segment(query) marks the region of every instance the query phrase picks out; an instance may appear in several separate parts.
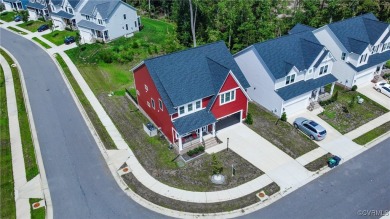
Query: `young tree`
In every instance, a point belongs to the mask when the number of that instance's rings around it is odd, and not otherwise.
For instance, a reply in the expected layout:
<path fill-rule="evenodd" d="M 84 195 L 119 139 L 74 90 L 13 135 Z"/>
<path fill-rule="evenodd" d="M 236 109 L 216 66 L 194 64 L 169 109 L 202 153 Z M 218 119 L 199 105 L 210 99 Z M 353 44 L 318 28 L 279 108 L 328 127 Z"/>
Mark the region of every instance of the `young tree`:
<path fill-rule="evenodd" d="M 27 10 L 23 10 L 19 12 L 22 17 L 23 22 L 27 22 L 29 18 L 29 14 Z"/>

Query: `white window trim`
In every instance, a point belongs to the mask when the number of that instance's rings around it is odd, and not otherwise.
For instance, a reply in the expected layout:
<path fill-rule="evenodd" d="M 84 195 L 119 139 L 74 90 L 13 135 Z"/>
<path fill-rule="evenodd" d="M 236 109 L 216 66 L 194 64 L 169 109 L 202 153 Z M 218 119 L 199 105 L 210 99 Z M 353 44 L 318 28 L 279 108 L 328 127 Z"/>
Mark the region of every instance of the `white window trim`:
<path fill-rule="evenodd" d="M 194 113 L 195 112 L 199 111 L 203 109 L 202 104 L 202 99 L 199 99 L 192 102 L 188 103 L 187 103 L 178 107 L 178 117 L 176 118 L 180 118 L 179 117 Z M 200 108 L 196 108 L 196 102 L 197 102 L 200 101 Z M 180 111 L 180 107 L 184 107 L 184 113 L 181 114 Z M 192 110 L 190 111 L 188 111 L 188 105 L 192 105 Z"/>
<path fill-rule="evenodd" d="M 288 75 L 286 76 L 285 81 L 285 85 L 289 85 L 296 82 L 296 74 L 294 73 L 295 74 Z M 291 81 L 292 76 L 294 76 L 294 81 Z M 287 78 L 290 77 L 288 81 L 288 84 L 287 82 Z"/>
<path fill-rule="evenodd" d="M 147 101 L 147 106 L 150 107 L 150 103 L 151 102 Z"/>
<path fill-rule="evenodd" d="M 151 104 L 153 109 L 155 109 L 155 102 L 153 98 L 151 98 Z"/>
<path fill-rule="evenodd" d="M 328 73 L 329 66 L 327 65 L 322 66 L 320 68 L 319 75 L 324 75 Z"/>
<path fill-rule="evenodd" d="M 145 89 L 147 93 L 148 91 L 148 87 L 145 83 L 144 87 L 145 85 Z"/>
<path fill-rule="evenodd" d="M 230 103 L 236 100 L 236 96 L 237 94 L 236 90 L 239 88 L 237 87 L 235 88 L 234 88 L 230 90 L 223 92 L 219 94 L 219 102 L 220 106 L 223 105 Z M 222 99 L 226 99 L 224 98 L 227 93 L 230 93 L 230 100 L 228 101 L 223 100 L 225 101 L 222 103 Z M 232 99 L 232 96 L 232 92 L 234 92 L 234 95 Z"/>
<path fill-rule="evenodd" d="M 163 111 L 163 105 L 161 99 L 159 99 L 159 109 Z"/>

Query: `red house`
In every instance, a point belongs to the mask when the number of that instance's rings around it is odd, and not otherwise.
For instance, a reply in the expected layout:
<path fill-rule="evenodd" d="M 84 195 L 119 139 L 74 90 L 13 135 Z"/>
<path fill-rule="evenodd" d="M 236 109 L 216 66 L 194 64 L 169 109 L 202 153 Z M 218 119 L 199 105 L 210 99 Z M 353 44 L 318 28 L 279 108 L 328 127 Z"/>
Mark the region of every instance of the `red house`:
<path fill-rule="evenodd" d="M 194 144 L 199 145 L 203 143 L 206 136 L 215 137 L 218 130 L 239 122 L 246 118 L 249 98 L 246 92 L 249 84 L 224 43 L 221 41 L 158 57 L 145 60 L 132 69 L 134 73 L 135 85 L 139 107 L 152 121 L 157 127 L 180 152 Z"/>

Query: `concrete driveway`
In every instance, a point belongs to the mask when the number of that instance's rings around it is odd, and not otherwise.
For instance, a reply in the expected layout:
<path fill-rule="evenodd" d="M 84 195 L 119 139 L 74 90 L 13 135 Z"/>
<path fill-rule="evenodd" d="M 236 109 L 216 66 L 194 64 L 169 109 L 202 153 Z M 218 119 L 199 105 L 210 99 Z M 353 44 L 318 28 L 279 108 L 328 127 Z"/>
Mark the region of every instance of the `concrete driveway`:
<path fill-rule="evenodd" d="M 374 101 L 387 108 L 388 109 L 390 109 L 390 98 L 385 95 L 381 93 L 380 93 L 373 88 L 374 86 L 374 84 L 370 82 L 360 88 L 359 86 L 357 91 L 361 93 Z"/>
<path fill-rule="evenodd" d="M 292 116 L 287 120 L 293 125 L 294 120 L 299 117 L 303 117 L 317 122 L 327 130 L 327 135 L 325 139 L 321 141 L 315 141 L 320 147 L 333 154 L 343 158 L 343 161 L 347 160 L 361 152 L 367 149 L 354 143 L 351 139 L 347 138 L 349 137 L 344 136 L 330 125 L 319 117 L 316 115 L 321 111 L 309 111 L 307 110 Z"/>
<path fill-rule="evenodd" d="M 280 186 L 282 193 L 291 188 L 297 188 L 304 184 L 304 183 L 312 174 L 296 161 L 285 153 L 243 124 L 240 123 L 218 131 L 218 137 L 225 143 L 227 138 L 229 138 L 229 148 L 230 148 L 242 157 L 264 172 L 275 182 Z"/>

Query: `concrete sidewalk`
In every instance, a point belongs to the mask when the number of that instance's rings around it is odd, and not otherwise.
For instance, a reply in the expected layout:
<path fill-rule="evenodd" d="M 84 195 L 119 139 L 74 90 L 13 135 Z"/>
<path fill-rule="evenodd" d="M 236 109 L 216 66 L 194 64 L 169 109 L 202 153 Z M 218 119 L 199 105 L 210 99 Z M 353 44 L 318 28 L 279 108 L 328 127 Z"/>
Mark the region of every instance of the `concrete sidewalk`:
<path fill-rule="evenodd" d="M 387 113 L 367 123 L 348 133 L 344 134 L 344 136 L 352 140 L 362 135 L 379 126 L 389 121 L 390 121 L 390 112 Z M 390 100 L 389 101 L 390 103 Z"/>

